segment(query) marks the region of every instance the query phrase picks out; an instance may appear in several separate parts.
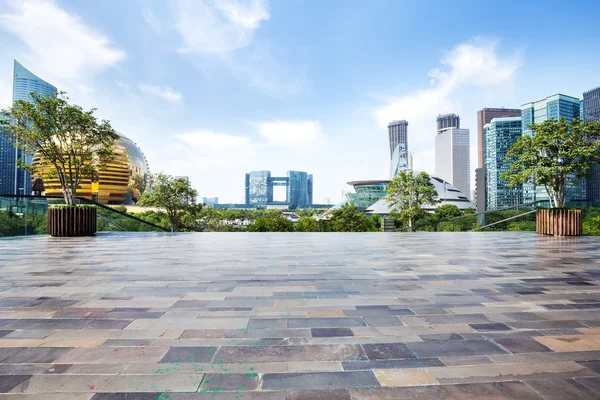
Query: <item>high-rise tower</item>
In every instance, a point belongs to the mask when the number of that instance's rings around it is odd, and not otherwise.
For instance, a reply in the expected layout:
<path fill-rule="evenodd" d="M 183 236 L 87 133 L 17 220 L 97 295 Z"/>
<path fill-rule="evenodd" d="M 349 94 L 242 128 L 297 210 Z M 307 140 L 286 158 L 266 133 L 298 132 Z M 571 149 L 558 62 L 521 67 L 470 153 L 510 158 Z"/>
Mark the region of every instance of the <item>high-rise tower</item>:
<path fill-rule="evenodd" d="M 442 130 L 436 135 L 435 144 L 435 176 L 441 178 L 450 183 L 463 193 L 467 195 L 471 193 L 470 188 L 470 150 L 469 129 L 447 128 Z"/>
<path fill-rule="evenodd" d="M 600 87 L 595 88 L 583 93 L 583 120 L 586 122 L 600 121 Z M 586 196 L 588 201 L 596 203 L 600 201 L 600 164 L 594 164 L 589 171 L 590 175 L 587 179 Z M 597 206 L 597 204 L 593 204 L 593 206 Z"/>
<path fill-rule="evenodd" d="M 407 134 L 407 130 L 408 122 L 405 120 L 395 120 L 388 124 L 389 141 L 390 147 L 390 160 L 393 156 L 394 151 L 398 145 L 402 145 L 402 149 L 401 153 L 405 153 L 406 154 L 404 158 L 407 159 L 408 157 Z"/>
<path fill-rule="evenodd" d="M 484 168 L 484 154 L 485 150 L 484 127 L 486 124 L 490 123 L 493 118 L 514 117 L 521 117 L 521 109 L 493 108 L 483 108 L 477 112 L 477 137 L 478 159 L 478 168 Z"/>
<path fill-rule="evenodd" d="M 32 157 L 15 148 L 8 140 L 7 133 L 0 132 L 4 137 L 0 137 L 0 194 L 31 194 L 32 186 L 30 172 L 21 168 L 17 168 L 17 163 L 19 159 L 28 164 L 32 162 Z M 32 102 L 31 93 L 33 92 L 42 95 L 49 95 L 56 96 L 58 90 L 53 86 L 32 73 L 15 60 L 14 65 L 13 88 L 13 102 L 20 100 Z"/>
<path fill-rule="evenodd" d="M 446 114 L 442 115 L 438 115 L 437 120 L 437 130 L 438 134 L 441 130 L 448 128 L 460 128 L 460 117 L 456 114 Z"/>

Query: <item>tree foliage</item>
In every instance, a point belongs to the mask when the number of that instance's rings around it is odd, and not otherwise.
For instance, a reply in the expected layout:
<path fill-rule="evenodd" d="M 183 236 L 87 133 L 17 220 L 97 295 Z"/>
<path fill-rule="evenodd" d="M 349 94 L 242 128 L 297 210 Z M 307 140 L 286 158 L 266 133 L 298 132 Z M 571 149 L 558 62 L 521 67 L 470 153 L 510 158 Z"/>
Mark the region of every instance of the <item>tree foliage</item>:
<path fill-rule="evenodd" d="M 437 192 L 427 173 L 422 172 L 417 175 L 412 171 L 406 171 L 402 170 L 396 175 L 388 185 L 384 199 L 389 203 L 392 209 L 392 215 L 399 219 L 404 224 L 411 230 L 415 229 L 416 221 L 427 214 L 422 205 L 429 204 L 434 204 L 438 203 Z"/>
<path fill-rule="evenodd" d="M 90 179 L 102 169 L 113 154 L 113 145 L 119 136 L 107 120 L 98 121 L 94 115 L 95 109 L 87 111 L 76 105 L 69 103 L 65 93 L 61 92 L 58 96 L 44 96 L 31 92 L 32 102 L 17 100 L 12 107 L 2 111 L 4 118 L 0 123 L 0 127 L 8 133 L 13 144 L 27 154 L 32 156 L 37 153 L 40 161 L 34 165 L 21 164 L 21 166 L 47 179 L 58 178 L 67 204 L 75 206 L 77 189 L 84 179 Z"/>
<path fill-rule="evenodd" d="M 440 206 L 435 209 L 435 215 L 438 220 L 442 221 L 457 217 L 464 215 L 457 206 L 453 204 L 445 204 Z"/>
<path fill-rule="evenodd" d="M 351 204 L 344 204 L 343 206 L 333 212 L 330 221 L 331 229 L 336 232 L 365 232 L 378 230 L 378 226 L 375 225 L 374 220 L 370 218 Z"/>
<path fill-rule="evenodd" d="M 143 194 L 137 204 L 141 206 L 147 206 L 161 208 L 166 212 L 168 219 L 171 232 L 192 229 L 190 224 L 195 224 L 200 210 L 202 206 L 196 203 L 197 191 L 191 187 L 190 182 L 183 178 L 177 178 L 161 173 L 152 180 L 152 185 L 151 189 Z"/>
<path fill-rule="evenodd" d="M 284 217 L 282 212 L 278 210 L 267 210 L 261 212 L 259 216 L 248 226 L 248 231 L 253 232 L 292 232 L 294 228 L 292 221 Z"/>
<path fill-rule="evenodd" d="M 296 223 L 296 231 L 303 232 L 317 232 L 322 231 L 318 221 L 314 218 L 310 216 L 303 216 L 305 217 L 300 217 Z"/>
<path fill-rule="evenodd" d="M 590 122 L 582 123 L 577 119 L 573 119 L 570 123 L 562 117 L 560 120 L 553 119 L 537 124 L 529 125 L 534 135 L 526 135 L 521 137 L 515 142 L 507 153 L 506 160 L 511 163 L 509 171 L 502 174 L 501 178 L 506 179 L 511 186 L 528 182 L 545 187 L 553 207 L 564 207 L 568 193 L 577 179 L 586 177 L 588 169 L 595 163 L 600 161 L 600 122 Z"/>

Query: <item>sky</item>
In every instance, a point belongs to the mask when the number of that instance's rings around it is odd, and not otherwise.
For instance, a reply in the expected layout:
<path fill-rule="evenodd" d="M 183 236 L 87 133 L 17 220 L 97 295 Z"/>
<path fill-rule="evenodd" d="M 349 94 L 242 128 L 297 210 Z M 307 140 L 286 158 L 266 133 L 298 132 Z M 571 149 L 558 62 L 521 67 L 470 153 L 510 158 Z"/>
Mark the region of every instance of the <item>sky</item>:
<path fill-rule="evenodd" d="M 462 127 L 470 129 L 472 182 L 477 161 L 476 111 L 484 107 L 514 107 L 558 93 L 581 97 L 583 91 L 600 86 L 600 29 L 597 24 L 600 2 L 594 0 L 529 2 L 518 1 L 288 0 L 100 0 L 0 0 L 0 108 L 11 106 L 13 58 L 35 74 L 66 92 L 71 101 L 85 108 L 97 108 L 97 117 L 108 119 L 116 130 L 135 141 L 146 155 L 151 171 L 189 177 L 200 196 L 218 197 L 221 203 L 244 203 L 244 173 L 254 170 L 270 170 L 274 176 L 284 176 L 289 169 L 313 173 L 315 203 L 340 201 L 351 188 L 345 182 L 362 179 L 388 179 L 389 168 L 388 122 L 400 119 L 408 120 L 408 148 L 414 155 L 414 169 L 434 173 L 436 116 L 441 113 L 459 113 Z"/>

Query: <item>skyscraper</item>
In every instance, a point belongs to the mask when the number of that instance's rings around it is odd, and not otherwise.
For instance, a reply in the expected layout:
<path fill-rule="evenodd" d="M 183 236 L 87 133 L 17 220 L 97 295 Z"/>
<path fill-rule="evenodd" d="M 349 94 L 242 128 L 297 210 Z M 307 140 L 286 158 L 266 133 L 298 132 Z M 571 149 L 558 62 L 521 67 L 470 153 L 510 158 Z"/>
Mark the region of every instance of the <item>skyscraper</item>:
<path fill-rule="evenodd" d="M 438 115 L 437 120 L 437 130 L 438 134 L 441 130 L 448 128 L 460 128 L 460 117 L 456 114 L 446 114 L 442 115 Z"/>
<path fill-rule="evenodd" d="M 600 121 L 600 87 L 595 88 L 583 93 L 583 120 L 586 122 Z M 592 175 L 587 178 L 586 197 L 589 202 L 600 202 L 600 164 L 594 164 L 588 172 Z M 598 204 L 594 204 L 595 207 Z"/>
<path fill-rule="evenodd" d="M 270 171 L 264 170 L 260 171 L 253 171 L 245 175 L 245 194 L 246 204 L 256 205 L 260 207 L 266 207 L 266 204 L 273 201 L 273 189 L 270 183 L 271 174 Z"/>
<path fill-rule="evenodd" d="M 485 146 L 483 134 L 484 125 L 490 123 L 493 118 L 510 117 L 521 117 L 521 109 L 492 108 L 483 108 L 477 112 L 477 130 L 478 168 L 484 168 L 484 151 Z"/>
<path fill-rule="evenodd" d="M 436 135 L 435 146 L 435 175 L 450 183 L 463 193 L 470 194 L 470 160 L 469 129 L 449 128 L 442 130 Z"/>
<path fill-rule="evenodd" d="M 312 174 L 307 174 L 306 172 L 296 171 L 287 171 L 288 179 L 289 179 L 287 189 L 287 201 L 291 207 L 312 205 Z"/>
<path fill-rule="evenodd" d="M 508 182 L 499 176 L 504 172 L 509 170 L 510 163 L 505 161 L 506 155 L 513 143 L 517 141 L 522 134 L 521 117 L 507 117 L 503 118 L 495 118 L 488 124 L 484 125 L 486 186 L 487 186 L 486 195 L 486 210 L 494 210 L 505 207 L 521 204 L 523 200 L 522 184 L 514 187 L 509 187 Z"/>
<path fill-rule="evenodd" d="M 260 208 L 264 208 L 268 205 L 283 205 L 287 204 L 291 207 L 305 206 L 313 204 L 313 175 L 300 171 L 288 171 L 286 177 L 277 177 L 271 176 L 271 172 L 266 170 L 260 171 L 253 171 L 245 175 L 245 200 L 246 204 L 254 205 Z M 274 201 L 274 186 L 285 186 L 286 192 L 286 197 L 285 201 Z"/>
<path fill-rule="evenodd" d="M 388 127 L 390 150 L 390 159 L 393 159 L 393 154 L 396 149 L 399 144 L 400 146 L 400 156 L 406 160 L 408 160 L 407 130 L 408 122 L 405 120 L 396 120 L 389 123 Z"/>
<path fill-rule="evenodd" d="M 32 185 L 30 172 L 21 168 L 17 168 L 17 161 L 20 159 L 29 164 L 32 160 L 32 157 L 15 148 L 12 144 L 7 141 L 7 133 L 0 133 L 0 153 L 0 194 L 31 194 L 31 189 Z M 42 95 L 57 95 L 57 88 L 46 82 L 29 71 L 15 60 L 14 64 L 13 87 L 13 103 L 18 100 L 28 101 L 32 101 L 30 94 L 33 92 Z"/>
<path fill-rule="evenodd" d="M 522 130 L 522 135 L 530 135 L 534 133 L 529 127 L 530 124 L 538 124 L 550 119 L 558 119 L 563 118 L 570 122 L 574 118 L 580 118 L 580 101 L 578 98 L 561 94 L 555 94 L 544 99 L 537 101 L 524 104 L 521 106 Z M 523 200 L 527 203 L 539 200 L 544 200 L 548 199 L 548 195 L 544 187 L 534 187 L 530 184 L 523 184 L 524 196 Z M 581 179 L 576 182 L 571 181 L 572 187 L 567 194 L 567 200 L 581 200 L 586 199 L 586 184 L 585 179 Z"/>

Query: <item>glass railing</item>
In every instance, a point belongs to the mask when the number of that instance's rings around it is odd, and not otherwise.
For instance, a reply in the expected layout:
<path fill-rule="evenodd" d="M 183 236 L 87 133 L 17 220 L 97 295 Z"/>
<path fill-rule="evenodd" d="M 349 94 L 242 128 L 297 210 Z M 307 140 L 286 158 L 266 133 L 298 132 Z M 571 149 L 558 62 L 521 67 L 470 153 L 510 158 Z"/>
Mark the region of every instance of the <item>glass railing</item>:
<path fill-rule="evenodd" d="M 440 219 L 434 214 L 428 215 L 416 224 L 416 231 L 452 232 L 481 231 L 535 231 L 536 226 L 535 223 L 536 217 L 535 210 L 541 208 L 548 208 L 551 206 L 548 200 L 541 200 L 531 203 L 527 203 L 479 213 L 475 213 L 444 219 Z M 593 203 L 586 201 L 571 201 L 566 204 L 566 208 L 578 208 L 584 210 L 584 218 L 588 216 L 597 216 L 600 212 L 600 203 Z M 404 231 L 407 229 L 399 229 Z"/>
<path fill-rule="evenodd" d="M 47 234 L 47 212 L 49 204 L 65 204 L 63 197 L 46 196 L 0 195 L 0 237 Z M 80 198 L 77 203 L 95 205 L 97 209 L 97 231 L 102 232 L 163 232 L 168 231 L 162 227 L 110 207 Z"/>

